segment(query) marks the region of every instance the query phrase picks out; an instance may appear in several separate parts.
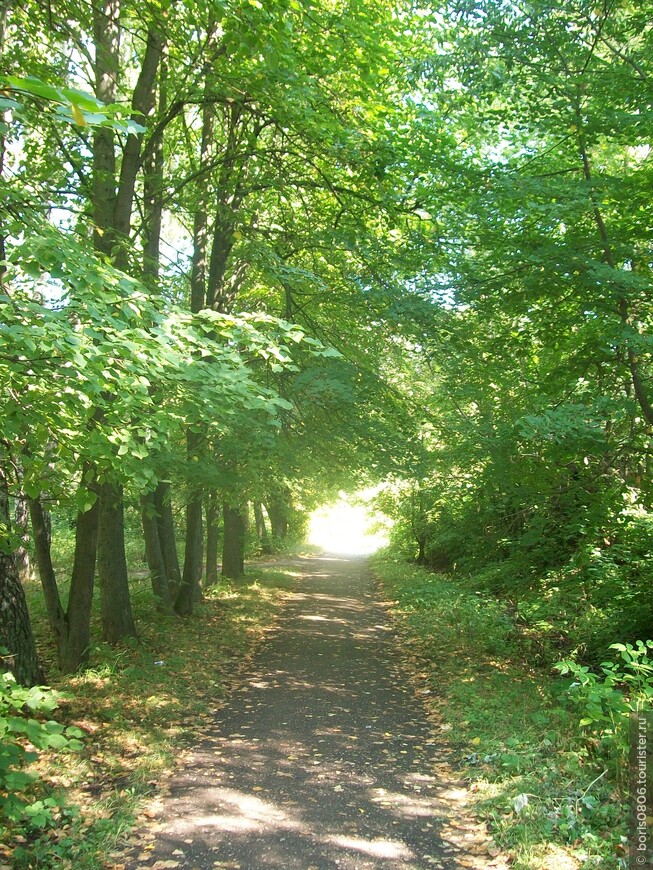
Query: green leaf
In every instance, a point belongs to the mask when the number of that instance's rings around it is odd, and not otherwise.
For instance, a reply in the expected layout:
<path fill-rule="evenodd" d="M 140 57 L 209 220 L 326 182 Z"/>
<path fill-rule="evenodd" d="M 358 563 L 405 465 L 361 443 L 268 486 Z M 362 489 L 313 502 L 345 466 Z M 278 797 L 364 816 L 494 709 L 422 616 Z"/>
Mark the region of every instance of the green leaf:
<path fill-rule="evenodd" d="M 14 76 L 9 76 L 5 77 L 0 77 L 0 85 L 7 84 L 13 89 L 32 96 L 45 99 L 49 101 L 60 102 L 65 101 L 65 98 L 60 90 L 34 77 L 30 77 L 22 78 Z"/>

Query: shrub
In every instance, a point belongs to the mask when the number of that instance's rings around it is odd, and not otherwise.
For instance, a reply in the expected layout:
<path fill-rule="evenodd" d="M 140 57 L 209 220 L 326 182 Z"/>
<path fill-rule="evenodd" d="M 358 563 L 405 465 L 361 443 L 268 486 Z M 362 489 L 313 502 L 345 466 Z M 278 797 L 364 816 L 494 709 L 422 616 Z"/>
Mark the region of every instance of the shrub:
<path fill-rule="evenodd" d="M 83 748 L 80 739 L 84 735 L 79 729 L 71 726 L 66 727 L 52 720 L 39 721 L 28 714 L 49 714 L 58 706 L 58 697 L 53 691 L 40 687 L 25 688 L 17 684 L 13 675 L 8 672 L 0 675 L 0 817 L 14 823 L 24 823 L 31 827 L 44 827 L 52 819 L 52 810 L 59 804 L 53 796 L 35 800 L 34 786 L 38 778 L 37 774 L 27 769 L 29 764 L 39 756 L 37 750 L 75 751 Z"/>
<path fill-rule="evenodd" d="M 599 751 L 609 757 L 615 758 L 620 766 L 625 764 L 629 749 L 629 713 L 644 707 L 650 708 L 653 698 L 653 641 L 639 641 L 634 644 L 613 643 L 610 648 L 618 652 L 619 661 L 603 661 L 598 674 L 572 660 L 561 661 L 556 667 L 562 674 L 571 674 L 575 679 L 568 689 L 568 694 L 581 713 L 580 724 L 586 736 L 598 742 Z"/>

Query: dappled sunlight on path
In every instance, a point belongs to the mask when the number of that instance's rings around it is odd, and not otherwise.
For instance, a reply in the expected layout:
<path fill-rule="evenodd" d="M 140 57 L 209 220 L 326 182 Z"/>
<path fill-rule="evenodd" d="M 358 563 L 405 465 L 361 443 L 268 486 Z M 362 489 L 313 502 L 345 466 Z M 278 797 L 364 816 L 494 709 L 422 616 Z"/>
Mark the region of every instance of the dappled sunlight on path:
<path fill-rule="evenodd" d="M 482 846 L 483 831 L 463 819 L 464 791 L 451 777 L 445 749 L 435 740 L 424 711 L 402 671 L 393 634 L 388 630 L 383 609 L 374 600 L 373 581 L 364 561 L 323 557 L 300 560 L 302 580 L 290 594 L 276 629 L 199 744 L 187 758 L 153 808 L 156 821 L 136 841 L 126 864 L 128 868 L 278 868 L 369 870 L 373 868 L 422 868 L 499 867 L 500 863 L 473 860 L 472 853 Z"/>

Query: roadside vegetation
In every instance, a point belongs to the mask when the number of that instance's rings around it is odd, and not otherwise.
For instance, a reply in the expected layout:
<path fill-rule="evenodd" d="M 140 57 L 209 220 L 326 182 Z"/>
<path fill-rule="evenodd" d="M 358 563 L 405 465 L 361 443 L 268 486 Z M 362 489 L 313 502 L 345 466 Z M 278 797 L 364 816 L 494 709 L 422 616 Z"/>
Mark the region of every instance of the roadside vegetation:
<path fill-rule="evenodd" d="M 473 576 L 438 573 L 408 563 L 390 550 L 373 557 L 372 566 L 380 579 L 420 693 L 434 713 L 447 742 L 454 748 L 457 766 L 472 792 L 475 809 L 485 821 L 498 847 L 512 856 L 515 869 L 544 870 L 555 868 L 626 868 L 629 721 L 629 710 L 649 704 L 653 691 L 651 643 L 605 649 L 606 663 L 592 671 L 571 661 L 557 665 L 555 656 L 545 663 L 539 653 L 542 641 L 533 625 L 525 627 L 497 597 L 476 591 Z"/>

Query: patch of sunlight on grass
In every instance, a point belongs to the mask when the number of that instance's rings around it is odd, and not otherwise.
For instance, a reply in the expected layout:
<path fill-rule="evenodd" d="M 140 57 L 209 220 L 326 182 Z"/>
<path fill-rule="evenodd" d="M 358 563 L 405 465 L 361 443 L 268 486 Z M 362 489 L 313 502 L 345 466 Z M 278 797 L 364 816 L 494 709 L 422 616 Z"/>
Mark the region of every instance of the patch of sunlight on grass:
<path fill-rule="evenodd" d="M 309 523 L 308 543 L 332 553 L 355 554 L 365 555 L 375 552 L 388 544 L 388 518 L 372 510 L 365 501 L 373 493 L 366 491 L 349 495 L 340 492 L 340 497 L 336 502 L 317 509 L 311 515 Z"/>

